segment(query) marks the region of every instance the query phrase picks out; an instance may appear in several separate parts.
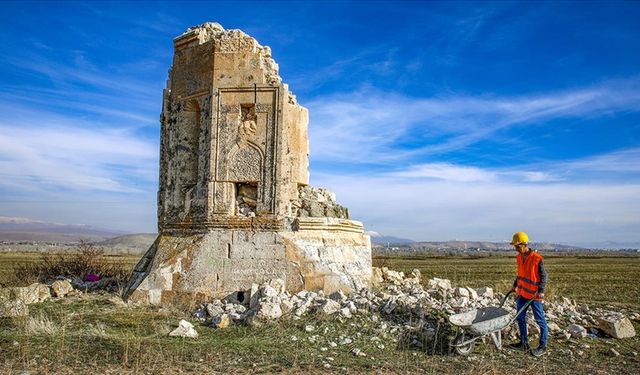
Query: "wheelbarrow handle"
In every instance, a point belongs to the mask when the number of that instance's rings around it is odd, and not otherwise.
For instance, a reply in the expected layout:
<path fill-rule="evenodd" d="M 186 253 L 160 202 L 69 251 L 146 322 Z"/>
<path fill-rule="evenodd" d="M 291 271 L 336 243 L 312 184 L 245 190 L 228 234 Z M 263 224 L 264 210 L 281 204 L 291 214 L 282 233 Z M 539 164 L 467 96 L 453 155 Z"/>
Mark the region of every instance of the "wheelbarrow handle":
<path fill-rule="evenodd" d="M 514 290 L 510 290 L 504 297 L 501 302 L 500 307 L 501 308 L 503 307 L 506 301 L 509 296 L 513 291 Z"/>

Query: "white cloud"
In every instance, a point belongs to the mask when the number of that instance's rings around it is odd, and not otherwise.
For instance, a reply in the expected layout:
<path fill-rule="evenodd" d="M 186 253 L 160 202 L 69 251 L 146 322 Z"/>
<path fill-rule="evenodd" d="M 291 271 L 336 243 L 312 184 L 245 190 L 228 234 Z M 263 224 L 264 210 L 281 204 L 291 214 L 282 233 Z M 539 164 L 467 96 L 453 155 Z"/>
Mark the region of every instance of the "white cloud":
<path fill-rule="evenodd" d="M 447 240 L 456 238 L 499 241 L 506 239 L 516 230 L 527 230 L 537 241 L 576 242 L 609 240 L 638 241 L 637 229 L 640 225 L 640 185 L 546 184 L 519 185 L 501 181 L 478 183 L 444 181 L 434 182 L 396 179 L 384 177 L 353 177 L 320 175 L 313 180 L 315 184 L 329 187 L 335 191 L 339 202 L 349 208 L 354 219 L 363 221 L 367 229 L 391 235 L 421 240 Z"/>
<path fill-rule="evenodd" d="M 152 142 L 147 142 L 128 132 L 95 129 L 91 130 L 75 127 L 21 127 L 11 124 L 0 124 L 0 176 L 0 186 L 9 187 L 8 182 L 14 185 L 18 181 L 23 184 L 38 185 L 40 189 L 47 190 L 47 187 L 81 190 L 97 190 L 119 192 L 130 192 L 141 191 L 135 185 L 141 180 L 146 184 L 150 184 L 148 170 L 157 170 L 157 146 Z"/>
<path fill-rule="evenodd" d="M 310 110 L 310 121 L 311 155 L 315 160 L 359 163 L 383 163 L 400 161 L 427 155 L 436 155 L 458 150 L 483 140 L 494 139 L 496 132 L 512 127 L 540 123 L 551 119 L 596 117 L 624 111 L 640 111 L 640 81 L 636 78 L 625 81 L 608 81 L 597 86 L 569 91 L 507 98 L 501 97 L 478 97 L 456 96 L 428 98 L 414 98 L 370 89 L 318 98 L 306 104 Z M 419 146 L 409 147 L 406 143 L 417 139 Z"/>
<path fill-rule="evenodd" d="M 327 187 L 335 192 L 340 203 L 348 207 L 353 217 L 364 222 L 368 230 L 419 240 L 447 240 L 457 238 L 498 241 L 506 239 L 516 230 L 527 230 L 538 240 L 571 243 L 608 240 L 625 241 L 639 241 L 637 229 L 640 225 L 640 179 L 628 179 L 621 183 L 594 178 L 579 181 L 569 177 L 590 174 L 592 169 L 600 168 L 606 170 L 627 169 L 636 163 L 640 149 L 631 149 L 568 162 L 547 163 L 543 165 L 506 168 L 481 168 L 450 164 L 426 164 L 391 173 L 347 175 L 311 174 L 313 184 Z M 565 170 L 567 165 L 572 165 L 574 175 L 558 177 L 555 172 Z"/>
<path fill-rule="evenodd" d="M 430 163 L 414 166 L 404 171 L 394 173 L 392 174 L 398 177 L 419 178 L 428 178 L 448 181 L 467 182 L 484 182 L 493 180 L 495 177 L 495 173 L 475 167 L 460 166 L 447 163 Z"/>

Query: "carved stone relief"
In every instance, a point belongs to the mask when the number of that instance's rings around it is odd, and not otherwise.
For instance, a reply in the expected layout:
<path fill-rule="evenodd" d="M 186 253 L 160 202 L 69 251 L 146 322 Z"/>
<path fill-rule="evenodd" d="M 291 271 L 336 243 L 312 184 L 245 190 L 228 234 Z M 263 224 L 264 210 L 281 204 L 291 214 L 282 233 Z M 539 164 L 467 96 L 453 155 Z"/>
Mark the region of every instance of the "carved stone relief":
<path fill-rule="evenodd" d="M 240 145 L 237 149 L 233 151 L 229 159 L 228 176 L 227 181 L 244 182 L 257 182 L 262 180 L 261 173 L 262 175 L 263 157 L 259 149 L 255 144 L 246 142 Z"/>

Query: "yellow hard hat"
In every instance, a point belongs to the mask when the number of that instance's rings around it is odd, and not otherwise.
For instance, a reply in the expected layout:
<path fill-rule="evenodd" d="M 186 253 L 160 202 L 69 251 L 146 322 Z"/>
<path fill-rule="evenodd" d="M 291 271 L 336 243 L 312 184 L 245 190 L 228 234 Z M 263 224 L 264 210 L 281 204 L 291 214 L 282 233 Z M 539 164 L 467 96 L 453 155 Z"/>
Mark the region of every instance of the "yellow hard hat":
<path fill-rule="evenodd" d="M 511 243 L 511 245 L 514 245 L 522 243 L 528 243 L 529 241 L 529 239 L 527 233 L 521 231 L 514 234 Z"/>

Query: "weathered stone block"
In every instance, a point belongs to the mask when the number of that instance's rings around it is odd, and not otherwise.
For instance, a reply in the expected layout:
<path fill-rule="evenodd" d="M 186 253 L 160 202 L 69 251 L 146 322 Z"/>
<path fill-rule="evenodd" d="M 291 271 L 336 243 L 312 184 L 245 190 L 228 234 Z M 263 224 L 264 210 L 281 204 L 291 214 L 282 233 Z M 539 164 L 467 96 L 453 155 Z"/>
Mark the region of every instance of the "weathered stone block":
<path fill-rule="evenodd" d="M 603 331 L 610 336 L 618 339 L 634 337 L 636 333 L 632 323 L 629 319 L 625 317 L 620 316 L 618 317 L 603 317 L 598 320 L 598 327 Z"/>

